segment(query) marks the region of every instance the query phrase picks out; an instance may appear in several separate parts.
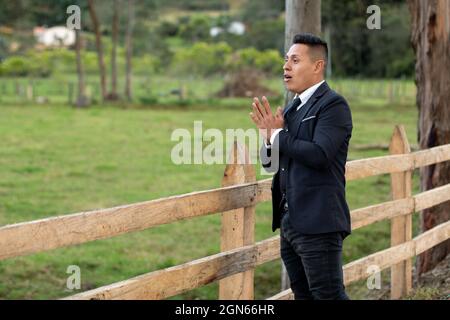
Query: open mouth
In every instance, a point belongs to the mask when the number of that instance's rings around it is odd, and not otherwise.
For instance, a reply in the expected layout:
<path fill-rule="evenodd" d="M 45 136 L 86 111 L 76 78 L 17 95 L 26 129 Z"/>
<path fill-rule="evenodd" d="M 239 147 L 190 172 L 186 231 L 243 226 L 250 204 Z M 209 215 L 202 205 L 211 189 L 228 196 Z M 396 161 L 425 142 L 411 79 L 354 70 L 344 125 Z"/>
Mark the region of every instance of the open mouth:
<path fill-rule="evenodd" d="M 284 81 L 286 82 L 292 79 L 292 76 L 285 74 L 284 75 Z"/>

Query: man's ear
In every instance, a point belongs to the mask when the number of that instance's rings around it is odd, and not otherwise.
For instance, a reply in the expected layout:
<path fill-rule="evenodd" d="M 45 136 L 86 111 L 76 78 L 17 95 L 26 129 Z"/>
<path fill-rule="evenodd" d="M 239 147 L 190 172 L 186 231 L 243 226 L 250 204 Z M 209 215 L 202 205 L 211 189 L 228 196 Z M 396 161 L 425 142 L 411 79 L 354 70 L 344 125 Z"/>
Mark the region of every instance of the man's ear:
<path fill-rule="evenodd" d="M 320 59 L 315 62 L 315 66 L 314 71 L 316 73 L 322 73 L 325 67 L 325 61 Z"/>

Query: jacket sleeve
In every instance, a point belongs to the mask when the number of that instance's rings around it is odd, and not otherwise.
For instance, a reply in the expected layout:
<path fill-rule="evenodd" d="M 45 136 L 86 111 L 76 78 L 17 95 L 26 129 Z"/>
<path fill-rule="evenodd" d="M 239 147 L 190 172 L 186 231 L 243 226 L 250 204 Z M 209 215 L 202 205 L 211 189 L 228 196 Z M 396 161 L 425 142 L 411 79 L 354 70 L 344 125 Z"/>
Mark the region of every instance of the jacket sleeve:
<path fill-rule="evenodd" d="M 317 122 L 312 141 L 303 140 L 292 135 L 291 132 L 281 131 L 275 140 L 272 149 L 278 149 L 278 151 L 303 164 L 318 169 L 325 169 L 332 163 L 339 149 L 346 139 L 351 136 L 352 128 L 352 120 L 350 108 L 344 98 L 337 96 L 331 102 L 322 109 L 318 116 Z"/>
<path fill-rule="evenodd" d="M 275 152 L 273 152 L 272 147 L 267 148 L 265 144 L 263 144 L 260 149 L 260 158 L 262 165 L 266 172 L 271 173 L 275 173 L 278 171 L 279 165 L 279 158 L 278 154 L 279 150 L 275 150 Z"/>

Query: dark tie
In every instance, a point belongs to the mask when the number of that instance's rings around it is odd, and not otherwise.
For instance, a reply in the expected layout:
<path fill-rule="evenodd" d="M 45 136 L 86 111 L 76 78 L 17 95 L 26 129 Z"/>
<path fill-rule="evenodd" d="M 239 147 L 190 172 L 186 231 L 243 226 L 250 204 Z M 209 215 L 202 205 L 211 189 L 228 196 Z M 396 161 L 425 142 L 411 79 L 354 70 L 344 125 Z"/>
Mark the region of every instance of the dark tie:
<path fill-rule="evenodd" d="M 286 109 L 284 113 L 284 117 L 286 118 L 287 114 L 291 112 L 292 111 L 297 109 L 297 107 L 301 105 L 301 99 L 298 97 L 296 97 L 292 102 Z"/>

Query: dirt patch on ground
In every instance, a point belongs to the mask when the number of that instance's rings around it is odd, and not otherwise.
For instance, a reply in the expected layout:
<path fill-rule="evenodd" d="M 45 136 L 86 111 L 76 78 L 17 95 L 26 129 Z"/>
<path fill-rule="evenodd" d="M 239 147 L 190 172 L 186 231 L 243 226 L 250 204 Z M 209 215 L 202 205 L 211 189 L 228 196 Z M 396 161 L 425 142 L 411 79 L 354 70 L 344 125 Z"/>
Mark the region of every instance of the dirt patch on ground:
<path fill-rule="evenodd" d="M 413 289 L 411 293 L 402 299 L 411 300 L 450 300 L 450 254 L 433 269 L 423 274 L 418 279 L 415 268 L 413 265 Z M 367 299 L 384 300 L 390 300 L 390 287 L 386 287 L 378 293 L 378 297 L 375 293 Z"/>
<path fill-rule="evenodd" d="M 411 299 L 441 299 L 450 300 L 450 253 L 446 258 L 437 265 L 434 269 L 427 272 L 423 274 L 417 279 L 417 277 L 414 277 L 414 292 L 408 297 Z"/>
<path fill-rule="evenodd" d="M 231 73 L 226 77 L 225 81 L 225 85 L 223 89 L 217 93 L 217 97 L 239 97 L 270 96 L 276 96 L 280 94 L 266 87 L 261 84 L 261 80 L 262 80 L 264 76 L 262 73 L 252 69 L 241 69 L 241 70 Z"/>

